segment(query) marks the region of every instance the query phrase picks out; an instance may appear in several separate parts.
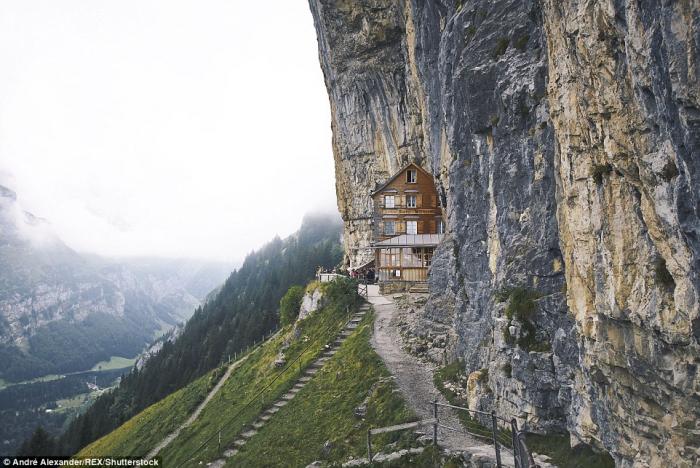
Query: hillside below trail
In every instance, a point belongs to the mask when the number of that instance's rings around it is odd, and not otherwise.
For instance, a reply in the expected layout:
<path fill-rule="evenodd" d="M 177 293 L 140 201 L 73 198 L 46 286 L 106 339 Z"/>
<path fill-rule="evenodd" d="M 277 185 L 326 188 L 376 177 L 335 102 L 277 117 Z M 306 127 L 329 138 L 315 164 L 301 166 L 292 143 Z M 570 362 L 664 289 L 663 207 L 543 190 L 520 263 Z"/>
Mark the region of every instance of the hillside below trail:
<path fill-rule="evenodd" d="M 251 353 L 249 352 L 242 357 L 229 365 L 226 371 L 216 384 L 185 422 L 181 424 L 172 432 L 168 435 L 149 452 L 144 459 L 152 459 L 162 450 L 175 440 L 184 429 L 193 424 L 207 405 L 218 393 L 231 375 L 234 370 L 247 360 Z"/>
<path fill-rule="evenodd" d="M 392 298 L 380 294 L 378 285 L 369 285 L 367 299 L 374 306 L 375 315 L 374 330 L 371 341 L 372 346 L 379 355 L 393 376 L 400 391 L 411 409 L 422 419 L 433 418 L 433 400 L 437 399 L 438 403 L 448 404 L 448 402 L 435 386 L 433 380 L 433 374 L 436 369 L 435 365 L 421 360 L 405 351 L 402 346 L 402 339 L 397 324 L 400 319 L 400 312 Z M 493 446 L 462 432 L 451 431 L 443 428 L 438 428 L 438 444 L 446 450 L 453 451 L 468 452 L 473 455 L 483 456 L 495 460 L 495 452 Z M 441 425 L 462 429 L 462 425 L 452 408 L 440 407 L 438 417 Z M 504 466 L 514 466 L 512 454 L 505 450 L 501 450 L 501 455 Z"/>

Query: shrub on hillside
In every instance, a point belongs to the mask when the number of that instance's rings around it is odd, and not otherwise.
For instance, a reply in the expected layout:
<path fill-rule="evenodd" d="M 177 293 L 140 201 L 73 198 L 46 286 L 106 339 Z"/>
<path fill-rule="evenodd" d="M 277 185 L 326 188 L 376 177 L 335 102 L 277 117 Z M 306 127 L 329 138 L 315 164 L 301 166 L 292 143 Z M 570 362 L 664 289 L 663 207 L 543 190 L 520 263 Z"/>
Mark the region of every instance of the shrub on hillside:
<path fill-rule="evenodd" d="M 280 307 L 279 311 L 280 317 L 280 323 L 282 327 L 293 323 L 297 318 L 304 294 L 304 287 L 296 285 L 291 287 L 290 287 L 280 301 Z"/>

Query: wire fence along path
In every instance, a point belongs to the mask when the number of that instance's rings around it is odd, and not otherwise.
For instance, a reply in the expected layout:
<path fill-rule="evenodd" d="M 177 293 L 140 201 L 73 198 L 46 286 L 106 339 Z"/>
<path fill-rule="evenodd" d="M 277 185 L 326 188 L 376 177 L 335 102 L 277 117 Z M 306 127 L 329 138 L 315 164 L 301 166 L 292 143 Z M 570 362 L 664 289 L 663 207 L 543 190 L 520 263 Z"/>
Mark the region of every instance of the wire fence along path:
<path fill-rule="evenodd" d="M 367 460 L 357 460 L 347 466 L 373 462 L 376 456 L 373 451 L 372 436 L 384 433 L 414 429 L 427 426 L 432 428 L 432 445 L 439 445 L 439 435 L 438 428 L 455 432 L 468 434 L 478 438 L 489 439 L 493 445 L 495 456 L 496 467 L 513 466 L 517 468 L 538 468 L 526 445 L 524 432 L 519 430 L 515 419 L 509 421 L 496 415 L 493 411 L 489 413 L 449 404 L 439 403 L 436 399 L 429 403 L 433 408 L 433 418 L 385 427 L 367 429 Z M 441 423 L 439 409 L 442 407 L 466 412 L 472 417 L 479 415 L 490 419 L 490 427 L 486 427 L 475 421 L 466 428 L 448 426 Z M 506 451 L 510 455 L 506 460 L 502 460 L 502 451 Z M 499 421 L 501 426 L 509 427 L 510 431 L 499 428 Z M 464 450 L 469 452 L 469 446 L 465 446 Z"/>
<path fill-rule="evenodd" d="M 518 429 L 517 421 L 513 417 L 510 421 L 496 415 L 495 410 L 489 413 L 449 404 L 441 403 L 434 399 L 433 403 L 435 424 L 434 429 L 434 442 L 437 443 L 437 426 L 450 431 L 467 433 L 476 437 L 490 439 L 493 445 L 496 458 L 497 468 L 503 467 L 501 452 L 504 449 L 512 454 L 515 468 L 534 468 L 538 467 L 527 447 L 524 432 Z M 474 422 L 466 428 L 455 428 L 440 424 L 439 411 L 440 406 L 468 413 Z M 476 415 L 480 415 L 486 419 L 490 419 L 490 427 L 486 427 L 476 422 Z M 510 431 L 499 429 L 499 421 L 501 426 L 509 427 Z"/>

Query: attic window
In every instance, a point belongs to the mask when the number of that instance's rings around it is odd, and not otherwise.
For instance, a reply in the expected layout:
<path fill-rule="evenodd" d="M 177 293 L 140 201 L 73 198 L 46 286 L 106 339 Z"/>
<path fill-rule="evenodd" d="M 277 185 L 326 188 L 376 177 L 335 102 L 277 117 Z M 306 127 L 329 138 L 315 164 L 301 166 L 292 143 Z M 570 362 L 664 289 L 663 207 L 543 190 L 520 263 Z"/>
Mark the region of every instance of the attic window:
<path fill-rule="evenodd" d="M 406 182 L 409 183 L 416 183 L 417 173 L 417 171 L 412 169 L 408 169 L 406 173 Z"/>

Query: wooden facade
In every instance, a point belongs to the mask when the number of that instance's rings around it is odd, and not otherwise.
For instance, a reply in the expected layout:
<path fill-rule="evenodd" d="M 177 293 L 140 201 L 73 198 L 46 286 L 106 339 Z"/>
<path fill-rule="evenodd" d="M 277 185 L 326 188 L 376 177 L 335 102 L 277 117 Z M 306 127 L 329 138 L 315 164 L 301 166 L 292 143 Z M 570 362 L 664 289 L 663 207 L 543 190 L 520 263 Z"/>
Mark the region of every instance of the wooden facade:
<path fill-rule="evenodd" d="M 374 206 L 373 233 L 377 276 L 380 281 L 396 281 L 423 282 L 427 280 L 427 273 L 431 262 L 434 249 L 444 231 L 444 224 L 441 205 L 432 175 L 415 164 L 411 163 L 392 176 L 389 180 L 372 193 Z"/>
<path fill-rule="evenodd" d="M 378 242 L 393 237 L 405 234 L 436 234 L 444 232 L 444 226 L 440 204 L 440 199 L 436 190 L 432 175 L 415 164 L 411 163 L 393 176 L 383 185 L 378 188 L 372 195 L 374 206 L 374 220 L 373 233 L 374 241 Z"/>

